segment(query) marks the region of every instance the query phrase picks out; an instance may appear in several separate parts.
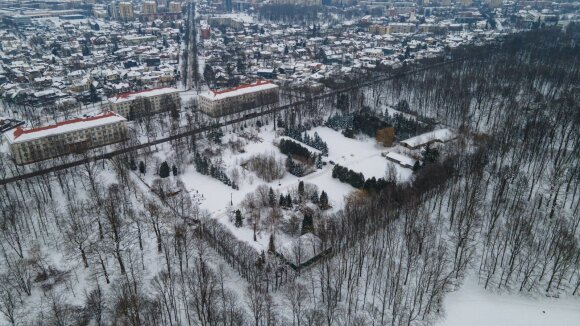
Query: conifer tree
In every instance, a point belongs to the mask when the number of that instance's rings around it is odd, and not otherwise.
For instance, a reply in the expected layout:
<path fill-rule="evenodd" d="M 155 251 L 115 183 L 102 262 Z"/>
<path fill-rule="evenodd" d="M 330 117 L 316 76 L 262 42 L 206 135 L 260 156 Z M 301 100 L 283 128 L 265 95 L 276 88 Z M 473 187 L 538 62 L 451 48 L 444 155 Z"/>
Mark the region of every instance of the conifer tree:
<path fill-rule="evenodd" d="M 286 207 L 286 203 L 285 198 L 282 194 L 280 194 L 279 201 L 279 206 L 282 207 Z"/>
<path fill-rule="evenodd" d="M 159 171 L 159 176 L 162 178 L 166 178 L 168 177 L 170 173 L 170 169 L 168 164 L 165 160 L 161 165 Z"/>
<path fill-rule="evenodd" d="M 306 213 L 304 216 L 302 223 L 301 234 L 302 235 L 306 234 L 307 233 L 314 233 L 314 225 L 312 216 L 310 213 Z"/>
<path fill-rule="evenodd" d="M 328 196 L 326 192 L 324 191 L 323 190 L 320 196 L 319 203 L 320 208 L 324 210 L 325 209 L 329 208 L 328 201 Z"/>
<path fill-rule="evenodd" d="M 243 226 L 243 218 L 240 210 L 238 208 L 235 213 L 235 226 L 239 228 L 239 227 Z"/>
<path fill-rule="evenodd" d="M 269 240 L 268 251 L 268 252 L 273 253 L 276 251 L 275 244 L 275 237 L 273 233 L 270 236 Z"/>
<path fill-rule="evenodd" d="M 178 172 L 176 165 L 174 165 L 173 164 L 172 169 L 173 176 L 177 176 Z"/>
<path fill-rule="evenodd" d="M 319 196 L 317 191 L 315 190 L 311 196 L 311 198 L 310 198 L 312 203 L 317 205 L 319 202 Z"/>
<path fill-rule="evenodd" d="M 272 188 L 270 186 L 269 193 L 269 204 L 272 208 L 273 207 L 276 205 L 276 201 L 275 194 Z"/>
<path fill-rule="evenodd" d="M 145 165 L 143 161 L 140 161 L 139 166 L 139 170 L 141 174 L 145 174 L 146 173 L 146 169 Z"/>

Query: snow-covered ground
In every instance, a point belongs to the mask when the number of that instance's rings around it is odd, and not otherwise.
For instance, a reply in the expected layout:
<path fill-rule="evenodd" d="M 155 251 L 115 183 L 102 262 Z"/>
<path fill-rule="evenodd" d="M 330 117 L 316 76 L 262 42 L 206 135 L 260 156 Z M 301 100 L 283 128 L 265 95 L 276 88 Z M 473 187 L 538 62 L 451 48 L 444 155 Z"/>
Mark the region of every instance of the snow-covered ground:
<path fill-rule="evenodd" d="M 580 325 L 580 300 L 576 298 L 561 298 L 557 299 L 547 298 L 533 298 L 520 295 L 498 294 L 485 290 L 473 280 L 468 278 L 465 283 L 458 291 L 447 294 L 444 300 L 445 317 L 438 321 L 434 326 L 565 326 Z"/>
<path fill-rule="evenodd" d="M 354 171 L 363 173 L 366 178 L 384 178 L 388 169 L 395 169 L 398 181 L 403 182 L 408 181 L 412 174 L 412 170 L 404 168 L 397 164 L 394 164 L 381 156 L 381 153 L 393 150 L 395 148 L 386 148 L 376 143 L 374 139 L 362 136 L 357 139 L 353 139 L 345 137 L 339 132 L 327 127 L 317 127 L 308 132 L 312 137 L 316 131 L 323 141 L 327 142 L 329 150 L 328 160 L 331 160 Z"/>

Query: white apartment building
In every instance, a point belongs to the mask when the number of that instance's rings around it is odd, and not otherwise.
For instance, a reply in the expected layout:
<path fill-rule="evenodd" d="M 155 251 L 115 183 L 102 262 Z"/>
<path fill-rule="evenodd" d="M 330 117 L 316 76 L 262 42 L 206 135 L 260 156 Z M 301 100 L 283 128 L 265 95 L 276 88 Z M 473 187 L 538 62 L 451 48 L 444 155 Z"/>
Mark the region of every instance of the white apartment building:
<path fill-rule="evenodd" d="M 258 107 L 265 105 L 278 103 L 279 99 L 279 87 L 275 84 L 269 81 L 258 80 L 257 82 L 243 85 L 233 88 L 219 91 L 213 90 L 209 90 L 199 95 L 199 106 L 202 111 L 211 116 L 215 117 L 222 116 Z"/>
<path fill-rule="evenodd" d="M 109 110 L 113 111 L 127 118 L 131 119 L 134 117 L 142 115 L 150 115 L 169 110 L 173 104 L 178 111 L 181 106 L 181 100 L 177 89 L 169 87 L 159 88 L 134 92 L 130 92 L 119 94 L 114 97 L 109 99 Z"/>
<path fill-rule="evenodd" d="M 10 149 L 16 164 L 26 164 L 72 153 L 81 153 L 89 149 L 125 140 L 127 131 L 127 120 L 113 112 L 106 112 L 95 116 L 75 119 L 60 122 L 52 125 L 34 128 L 24 128 L 20 126 L 9 131 L 4 134 L 9 143 Z"/>

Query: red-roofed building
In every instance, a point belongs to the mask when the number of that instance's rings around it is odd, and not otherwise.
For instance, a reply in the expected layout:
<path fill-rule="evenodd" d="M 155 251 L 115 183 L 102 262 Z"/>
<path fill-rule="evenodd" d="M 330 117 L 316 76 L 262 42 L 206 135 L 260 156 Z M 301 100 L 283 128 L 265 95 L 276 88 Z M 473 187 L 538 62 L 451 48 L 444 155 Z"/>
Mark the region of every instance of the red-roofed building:
<path fill-rule="evenodd" d="M 269 81 L 259 80 L 256 82 L 239 86 L 230 89 L 220 90 L 209 90 L 199 95 L 199 105 L 201 110 L 209 115 L 214 117 L 227 115 L 266 105 L 275 104 L 279 102 L 279 86 Z"/>
<path fill-rule="evenodd" d="M 114 112 L 106 112 L 95 116 L 73 119 L 46 126 L 34 128 L 24 128 L 20 126 L 5 133 L 14 159 L 17 164 L 26 164 L 67 154 L 84 152 L 88 149 L 106 145 L 124 140 L 127 132 L 127 120 Z"/>
<path fill-rule="evenodd" d="M 179 111 L 181 104 L 179 93 L 177 89 L 169 87 L 161 87 L 147 90 L 117 94 L 117 95 L 109 99 L 109 109 L 127 118 L 130 118 L 142 115 L 150 115 L 169 110 L 172 105 Z"/>

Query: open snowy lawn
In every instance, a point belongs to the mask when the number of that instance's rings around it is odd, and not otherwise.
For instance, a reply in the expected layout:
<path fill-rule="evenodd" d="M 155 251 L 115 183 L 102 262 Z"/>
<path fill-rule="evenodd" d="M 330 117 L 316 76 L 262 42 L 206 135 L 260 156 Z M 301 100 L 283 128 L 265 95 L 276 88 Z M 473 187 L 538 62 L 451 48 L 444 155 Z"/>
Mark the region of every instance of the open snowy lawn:
<path fill-rule="evenodd" d="M 328 144 L 329 152 L 328 160 L 332 160 L 336 163 L 349 168 L 357 172 L 361 172 L 367 178 L 375 177 L 376 178 L 381 178 L 385 177 L 387 169 L 394 168 L 397 174 L 397 180 L 401 182 L 407 182 L 412 174 L 412 170 L 404 168 L 399 165 L 391 163 L 385 158 L 381 156 L 381 153 L 390 151 L 394 148 L 386 148 L 381 145 L 376 144 L 375 140 L 369 137 L 365 137 L 357 139 L 353 139 L 345 137 L 339 132 L 327 127 L 317 127 L 308 132 L 311 136 L 316 132 Z"/>
<path fill-rule="evenodd" d="M 486 291 L 472 280 L 467 280 L 461 289 L 456 292 L 447 294 L 444 300 L 445 317 L 438 321 L 435 326 L 557 326 L 580 325 L 580 300 L 571 298 L 567 299 L 533 298 L 519 295 L 497 294 Z"/>

